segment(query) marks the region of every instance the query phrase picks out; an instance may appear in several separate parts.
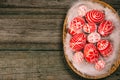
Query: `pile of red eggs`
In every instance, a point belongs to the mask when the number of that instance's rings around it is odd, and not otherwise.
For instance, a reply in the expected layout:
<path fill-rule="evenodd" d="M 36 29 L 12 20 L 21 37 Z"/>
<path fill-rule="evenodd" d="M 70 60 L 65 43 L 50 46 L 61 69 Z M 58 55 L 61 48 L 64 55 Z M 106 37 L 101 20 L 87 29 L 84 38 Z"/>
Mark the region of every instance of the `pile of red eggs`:
<path fill-rule="evenodd" d="M 102 58 L 102 60 L 100 60 L 100 56 L 104 57 L 108 57 L 112 54 L 113 50 L 113 45 L 111 41 L 106 39 L 106 37 L 110 37 L 108 36 L 113 32 L 114 28 L 114 27 L 113 23 L 109 20 L 106 20 L 105 17 L 105 13 L 103 11 L 97 10 L 91 10 L 87 12 L 84 17 L 78 16 L 74 18 L 73 19 L 70 24 L 70 26 L 68 30 L 69 33 L 72 37 L 69 44 L 71 49 L 73 50 L 74 54 L 74 60 L 77 60 L 77 62 L 81 63 L 83 59 L 84 60 L 89 63 L 95 64 L 95 68 L 98 70 L 102 70 L 104 68 L 105 62 Z"/>

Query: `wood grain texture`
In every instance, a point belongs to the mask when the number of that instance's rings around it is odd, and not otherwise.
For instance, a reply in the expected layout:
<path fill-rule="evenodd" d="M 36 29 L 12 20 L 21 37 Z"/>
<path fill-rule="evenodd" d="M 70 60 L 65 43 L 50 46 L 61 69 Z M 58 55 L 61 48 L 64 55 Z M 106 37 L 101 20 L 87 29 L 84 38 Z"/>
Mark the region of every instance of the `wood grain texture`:
<path fill-rule="evenodd" d="M 63 19 L 0 19 L 0 29 L 1 27 L 0 34 L 0 41 L 1 45 L 0 46 L 0 50 L 6 50 L 4 49 L 8 50 L 7 49 L 9 50 L 11 49 L 14 50 L 12 49 L 19 50 L 17 49 L 21 50 L 19 49 L 27 50 L 25 49 L 30 50 L 62 50 L 62 47 L 59 45 L 62 44 L 62 27 Z"/>
<path fill-rule="evenodd" d="M 68 72 L 69 68 L 68 67 L 64 67 L 66 66 L 64 61 L 63 58 L 64 60 L 63 52 L 61 51 L 34 51 L 36 52 L 32 51 L 24 51 L 26 52 L 22 51 L 1 51 L 0 54 L 0 80 L 56 80 L 54 79 L 63 80 L 73 80 L 71 75 L 67 75 L 70 73 Z"/>
<path fill-rule="evenodd" d="M 58 27 L 54 26 L 56 25 L 59 25 L 59 21 L 60 22 L 62 21 L 60 20 L 55 21 L 57 20 L 53 19 L 55 20 L 50 19 L 46 20 L 48 19 L 44 20 L 33 20 L 35 19 L 30 20 L 30 19 L 28 20 L 24 19 L 20 20 L 16 19 L 9 19 L 5 20 L 6 19 L 0 21 L 1 26 L 0 35 L 0 37 L 1 41 L 0 42 L 42 42 L 42 43 L 47 42 L 58 42 L 60 40 L 60 36 L 62 35 L 60 31 L 61 31 L 62 27 L 61 28 L 60 30 L 60 26 Z M 58 21 L 58 23 L 56 22 Z M 59 29 L 56 29 L 57 28 Z"/>
<path fill-rule="evenodd" d="M 78 76 L 72 71 L 70 69 L 66 63 L 65 59 L 64 58 L 63 51 L 0 51 L 0 80 L 57 80 L 55 79 L 60 80 L 85 80 L 82 77 Z M 116 80 L 120 78 L 119 74 L 120 68 L 118 68 L 118 70 L 113 74 L 111 76 L 104 79 L 101 80 Z"/>
<path fill-rule="evenodd" d="M 63 53 L 62 36 L 62 30 L 65 16 L 72 3 L 78 0 L 27 0 L 0 0 L 0 80 L 87 80 L 77 75 L 67 66 Z M 120 15 L 120 9 L 119 4 L 120 6 L 120 1 L 118 0 L 102 0 L 104 1 L 113 6 Z M 120 68 L 118 68 L 118 69 L 115 73 L 108 77 L 101 80 L 120 80 Z"/>
<path fill-rule="evenodd" d="M 58 9 L 63 8 L 68 8 L 68 6 L 69 6 L 71 2 L 74 2 L 71 0 L 4 0 L 6 1 L 3 0 L 1 3 L 1 7 L 9 7 L 7 6 L 12 7 L 25 7 L 32 8 L 30 7 L 39 8 L 58 8 L 56 9 L 60 8 Z M 74 0 L 76 1 L 78 0 Z"/>

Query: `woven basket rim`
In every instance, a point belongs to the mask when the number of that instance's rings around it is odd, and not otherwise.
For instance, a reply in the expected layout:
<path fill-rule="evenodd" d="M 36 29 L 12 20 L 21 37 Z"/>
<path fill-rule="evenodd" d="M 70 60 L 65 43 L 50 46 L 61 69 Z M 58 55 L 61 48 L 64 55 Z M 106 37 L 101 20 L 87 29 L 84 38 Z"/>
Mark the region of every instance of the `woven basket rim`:
<path fill-rule="evenodd" d="M 113 64 L 113 65 L 107 73 L 97 76 L 90 76 L 82 73 L 75 68 L 71 62 L 71 61 L 68 60 L 68 57 L 65 52 L 66 52 L 65 49 L 66 51 L 65 47 L 66 49 L 65 45 L 65 41 L 67 30 L 66 32 L 66 28 L 67 22 L 66 24 L 67 20 L 67 15 L 64 21 L 63 30 L 63 44 L 64 48 L 63 48 L 64 50 L 64 54 L 66 61 L 71 69 L 77 74 L 82 77 L 89 79 L 99 79 L 104 78 L 110 75 L 114 72 L 115 72 L 118 67 L 119 67 L 120 61 L 120 55 L 118 55 L 117 59 Z M 115 9 L 113 8 L 108 4 L 102 1 L 98 0 L 90 0 L 93 2 L 99 3 L 100 4 L 104 6 L 104 7 L 108 7 L 110 9 L 115 13 L 117 13 Z M 119 19 L 120 22 L 120 18 L 118 14 L 117 15 Z M 120 52 L 120 51 L 118 52 L 119 54 Z"/>

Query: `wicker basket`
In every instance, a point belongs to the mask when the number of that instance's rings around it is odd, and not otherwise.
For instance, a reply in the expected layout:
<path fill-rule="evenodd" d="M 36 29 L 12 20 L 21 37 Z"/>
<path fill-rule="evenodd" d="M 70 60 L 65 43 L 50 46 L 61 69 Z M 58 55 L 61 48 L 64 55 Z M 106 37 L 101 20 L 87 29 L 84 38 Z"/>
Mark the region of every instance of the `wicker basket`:
<path fill-rule="evenodd" d="M 66 17 L 64 22 L 63 33 L 63 38 L 64 52 L 65 58 L 68 64 L 73 71 L 80 76 L 85 77 L 83 78 L 94 79 L 98 79 L 106 77 L 113 73 L 119 66 L 120 62 L 120 53 L 119 55 L 114 63 L 108 72 L 104 74 L 97 76 L 91 76 L 84 74 L 83 74 L 75 68 L 71 62 L 70 60 L 69 62 L 68 56 L 65 54 L 66 50 L 65 52 L 66 48 L 65 50 L 66 46 L 65 48 L 65 42 L 67 30 L 66 31 L 67 21 L 67 17 Z M 110 9 L 115 13 L 118 13 L 114 10 L 116 9 L 114 9 L 108 4 L 102 1 L 98 0 L 92 0 L 90 1 L 95 2 L 100 4 L 104 6 L 104 7 L 108 7 Z M 118 17 L 119 19 L 119 16 Z M 119 20 L 120 22 L 120 19 Z"/>

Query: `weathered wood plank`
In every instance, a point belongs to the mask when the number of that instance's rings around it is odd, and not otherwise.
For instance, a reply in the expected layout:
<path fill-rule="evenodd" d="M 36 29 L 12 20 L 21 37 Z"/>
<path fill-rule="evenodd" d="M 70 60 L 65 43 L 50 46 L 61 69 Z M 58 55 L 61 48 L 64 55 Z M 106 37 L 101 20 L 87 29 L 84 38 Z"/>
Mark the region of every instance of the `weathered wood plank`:
<path fill-rule="evenodd" d="M 17 7 L 29 7 L 44 8 L 58 8 L 56 9 L 61 8 L 69 8 L 72 3 L 78 0 L 73 0 L 75 1 L 71 0 L 2 0 L 1 2 L 1 6 L 0 7 L 12 7 L 10 8 Z M 120 3 L 120 1 L 118 0 L 110 1 L 112 0 L 101 0 L 106 2 L 107 2 L 107 3 L 115 5 L 119 5 Z"/>
<path fill-rule="evenodd" d="M 0 80 L 57 80 L 86 80 L 76 75 L 67 65 L 64 58 L 63 51 L 0 51 Z M 116 80 L 120 78 L 118 75 L 120 75 L 120 68 L 118 68 L 118 70 L 113 74 L 111 76 L 104 79 L 101 80 Z"/>
<path fill-rule="evenodd" d="M 0 7 L 30 7 L 43 8 L 68 8 L 71 2 L 74 2 L 71 0 L 5 0 L 7 1 L 3 1 L 1 2 L 1 6 Z"/>
<path fill-rule="evenodd" d="M 50 15 L 64 15 L 67 11 L 67 9 L 51 9 L 37 8 L 39 9 L 33 8 L 0 8 L 0 15 L 44 15 L 42 14 L 47 15 L 49 14 Z"/>
<path fill-rule="evenodd" d="M 16 29 L 9 29 L 7 30 L 1 30 L 0 33 L 0 42 L 17 42 L 15 43 L 20 42 L 34 42 L 32 43 L 36 42 L 41 43 L 39 42 L 44 43 L 49 43 L 47 42 L 55 43 L 59 43 L 61 39 L 60 35 L 61 37 L 62 34 L 57 30 L 45 30 L 33 31 L 28 29 L 26 30 L 20 30 L 19 32 L 17 31 L 16 33 Z"/>
<path fill-rule="evenodd" d="M 0 22 L 0 29 L 1 27 L 0 34 L 0 40 L 1 38 L 0 42 L 30 42 L 45 43 L 51 42 L 52 43 L 60 43 L 60 41 L 62 37 L 62 36 L 63 20 L 59 19 L 48 19 L 44 20 L 38 19 L 1 19 Z"/>
<path fill-rule="evenodd" d="M 43 15 L 45 14 L 41 15 L 43 14 L 39 15 L 28 15 L 24 14 L 23 16 L 23 14 L 17 15 L 11 15 L 13 14 L 9 15 L 3 15 L 5 14 L 1 15 L 0 14 L 0 19 L 64 19 L 65 17 L 65 15 L 58 15 L 50 14 L 52 15 L 47 14 L 49 15 Z"/>
<path fill-rule="evenodd" d="M 63 48 L 62 43 L 25 43 L 27 42 L 23 43 L 19 43 L 13 42 L 14 43 L 8 42 L 6 43 L 0 43 L 0 51 L 59 51 L 63 50 Z"/>
<path fill-rule="evenodd" d="M 49 29 L 55 30 L 59 30 L 60 28 L 60 31 L 63 27 L 62 24 L 63 26 L 63 21 L 65 20 L 61 19 L 35 19 L 29 18 L 31 19 L 27 19 L 23 18 L 25 19 L 0 19 L 0 27 L 1 31 L 3 29 L 24 29 L 39 30 L 44 30 L 42 29 L 51 30 Z"/>

